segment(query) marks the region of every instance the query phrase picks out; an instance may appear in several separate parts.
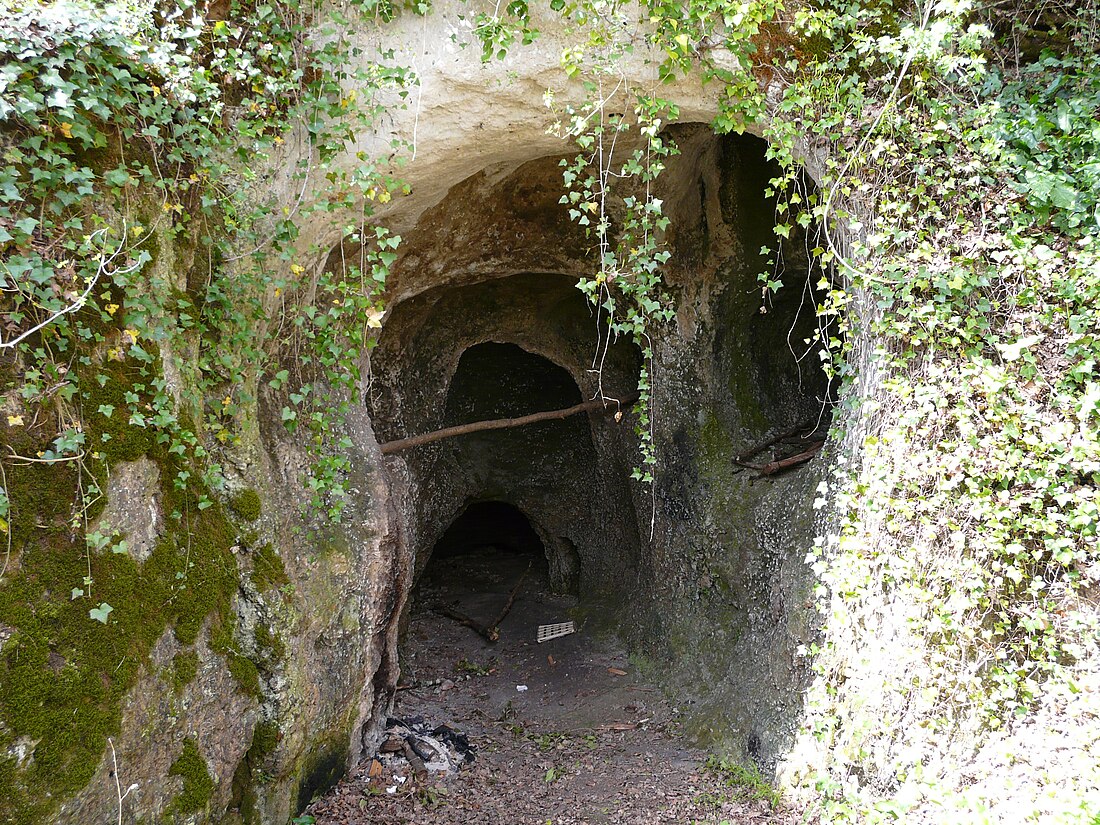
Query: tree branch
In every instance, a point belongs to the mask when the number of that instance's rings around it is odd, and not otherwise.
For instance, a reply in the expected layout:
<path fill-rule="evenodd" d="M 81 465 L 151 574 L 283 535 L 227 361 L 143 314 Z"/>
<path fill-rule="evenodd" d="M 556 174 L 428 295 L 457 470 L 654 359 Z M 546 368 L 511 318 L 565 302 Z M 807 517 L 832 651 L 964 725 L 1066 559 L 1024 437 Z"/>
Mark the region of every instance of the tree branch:
<path fill-rule="evenodd" d="M 770 476 L 785 470 L 809 461 L 819 452 L 824 445 L 824 440 L 816 443 L 807 450 L 796 455 L 762 465 L 755 465 L 739 460 L 735 461 L 738 465 L 760 472 L 758 478 Z"/>
<path fill-rule="evenodd" d="M 638 400 L 638 395 L 634 394 L 621 400 L 606 398 L 589 401 L 564 409 L 535 413 L 515 418 L 489 420 L 454 426 L 419 435 L 391 441 L 380 445 L 382 454 L 386 455 L 456 436 L 481 431 L 511 428 L 544 421 L 563 419 L 582 412 L 593 411 L 604 411 L 629 406 Z"/>

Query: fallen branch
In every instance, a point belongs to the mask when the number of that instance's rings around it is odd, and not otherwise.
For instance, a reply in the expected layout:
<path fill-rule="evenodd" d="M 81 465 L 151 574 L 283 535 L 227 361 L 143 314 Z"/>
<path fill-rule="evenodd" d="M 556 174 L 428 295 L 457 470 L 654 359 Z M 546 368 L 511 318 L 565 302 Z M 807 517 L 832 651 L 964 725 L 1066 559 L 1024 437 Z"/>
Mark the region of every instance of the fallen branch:
<path fill-rule="evenodd" d="M 778 434 L 735 456 L 735 461 L 740 464 L 764 450 L 785 439 L 795 435 L 806 427 L 814 423 L 814 419 L 809 419 L 801 422 L 793 427 Z"/>
<path fill-rule="evenodd" d="M 499 625 L 508 614 L 513 606 L 522 584 L 531 566 L 530 562 L 514 586 L 505 605 L 494 621 L 488 625 L 484 625 L 457 610 L 442 604 L 436 606 L 435 611 L 463 625 L 472 629 L 492 644 L 499 640 Z"/>
<path fill-rule="evenodd" d="M 380 445 L 381 453 L 385 455 L 460 435 L 481 431 L 511 428 L 544 421 L 563 419 L 582 412 L 595 411 L 618 410 L 622 407 L 631 405 L 638 400 L 638 395 L 634 394 L 620 401 L 606 398 L 589 401 L 564 409 L 535 413 L 515 418 L 489 420 L 454 426 L 423 434 L 395 440 Z"/>
<path fill-rule="evenodd" d="M 495 627 L 485 626 L 468 616 L 456 610 L 445 605 L 436 605 L 435 611 L 453 620 L 462 625 L 472 629 L 488 641 L 494 643 L 499 640 L 499 632 Z"/>
<path fill-rule="evenodd" d="M 819 452 L 824 444 L 824 440 L 816 443 L 809 449 L 796 455 L 762 465 L 754 465 L 740 461 L 736 462 L 747 469 L 755 470 L 760 474 L 757 478 L 771 476 L 782 471 L 799 465 L 809 461 Z"/>
<path fill-rule="evenodd" d="M 529 561 L 528 565 L 524 572 L 517 581 L 511 592 L 509 597 L 503 608 L 493 623 L 491 629 L 497 632 L 499 638 L 499 625 L 509 613 L 514 603 L 521 586 L 533 563 Z"/>

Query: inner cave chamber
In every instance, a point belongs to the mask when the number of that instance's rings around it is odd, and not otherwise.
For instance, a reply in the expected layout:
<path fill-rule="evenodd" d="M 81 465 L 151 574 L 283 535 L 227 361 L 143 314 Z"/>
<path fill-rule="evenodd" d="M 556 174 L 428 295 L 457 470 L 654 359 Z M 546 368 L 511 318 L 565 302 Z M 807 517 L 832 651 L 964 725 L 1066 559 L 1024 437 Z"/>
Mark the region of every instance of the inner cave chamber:
<path fill-rule="evenodd" d="M 818 364 L 814 286 L 823 276 L 807 253 L 806 235 L 776 236 L 775 203 L 765 192 L 776 171 L 765 158 L 765 143 L 754 136 L 718 137 L 700 124 L 670 130 L 681 152 L 657 181 L 670 226 L 663 240 L 671 255 L 664 275 L 677 317 L 652 335 L 650 430 L 657 458 L 652 485 L 632 479 L 639 460 L 639 411 L 627 401 L 637 389 L 643 351 L 633 341 L 607 338 L 606 320 L 574 285 L 592 270 L 592 242 L 559 205 L 562 188 L 558 156 L 481 170 L 456 185 L 407 232 L 391 278 L 389 313 L 374 353 L 368 405 L 377 440 L 382 444 L 465 424 L 564 409 L 595 398 L 610 399 L 611 410 L 592 409 L 556 420 L 462 434 L 396 452 L 385 460 L 409 569 L 403 598 L 433 564 L 480 546 L 527 553 L 543 567 L 551 588 L 605 614 L 637 656 L 664 663 L 666 687 L 683 695 L 695 738 L 771 766 L 789 740 L 808 675 L 795 650 L 813 637 L 812 579 L 803 559 L 815 531 L 812 501 L 824 471 L 820 457 L 771 475 L 758 467 L 821 446 L 832 402 L 829 383 Z M 784 288 L 763 297 L 756 276 L 767 267 Z M 777 252 L 770 264 L 761 247 Z M 767 445 L 744 461 L 748 449 Z"/>

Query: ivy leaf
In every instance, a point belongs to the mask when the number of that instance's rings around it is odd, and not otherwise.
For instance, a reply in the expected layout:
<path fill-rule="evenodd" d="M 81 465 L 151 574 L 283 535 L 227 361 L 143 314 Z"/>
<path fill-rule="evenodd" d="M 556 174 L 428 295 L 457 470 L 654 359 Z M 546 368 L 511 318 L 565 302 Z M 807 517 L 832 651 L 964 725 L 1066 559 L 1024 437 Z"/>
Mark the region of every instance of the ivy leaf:
<path fill-rule="evenodd" d="M 1019 359 L 1025 350 L 1028 350 L 1042 340 L 1042 336 L 1038 335 L 1024 337 L 1013 343 L 1007 344 L 997 344 L 996 347 L 1005 361 L 1014 361 Z"/>
<path fill-rule="evenodd" d="M 89 609 L 89 617 L 94 620 L 98 621 L 103 624 L 107 624 L 109 614 L 113 611 L 113 607 L 104 601 L 98 607 Z"/>
<path fill-rule="evenodd" d="M 56 89 L 47 99 L 47 105 L 59 109 L 67 108 L 71 102 L 71 97 L 68 93 L 61 89 Z"/>
<path fill-rule="evenodd" d="M 129 183 L 130 179 L 129 171 L 125 167 L 121 166 L 104 174 L 104 181 L 110 186 L 120 188 Z"/>

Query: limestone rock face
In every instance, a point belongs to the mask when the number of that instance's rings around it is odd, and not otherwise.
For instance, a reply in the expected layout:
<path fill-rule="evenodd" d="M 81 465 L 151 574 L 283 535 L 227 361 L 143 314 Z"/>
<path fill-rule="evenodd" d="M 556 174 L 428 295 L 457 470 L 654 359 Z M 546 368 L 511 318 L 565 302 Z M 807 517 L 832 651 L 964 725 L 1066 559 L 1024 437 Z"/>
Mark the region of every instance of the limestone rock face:
<path fill-rule="evenodd" d="M 578 277 L 595 271 L 593 242 L 559 203 L 563 190 L 559 161 L 577 150 L 546 131 L 557 118 L 542 102 L 549 88 L 561 102 L 580 98 L 558 67 L 566 35 L 556 19 L 535 20 L 540 40 L 486 65 L 469 41 L 466 4 L 444 0 L 425 18 L 407 15 L 388 28 L 350 33 L 367 61 L 382 47 L 415 70 L 420 86 L 378 133 L 364 135 L 339 163 L 351 170 L 358 150 L 384 157 L 395 138 L 416 148 L 402 175 L 412 190 L 379 211 L 378 221 L 404 236 L 387 288 L 387 314 L 371 359 L 371 378 L 342 424 L 350 499 L 339 524 L 302 529 L 310 459 L 303 435 L 288 435 L 279 415 L 284 401 L 264 384 L 228 468 L 232 487 L 259 497 L 260 515 L 241 521 L 233 555 L 240 581 L 228 627 L 203 627 L 192 666 L 171 633 L 161 639 L 124 704 L 122 728 L 87 787 L 63 805 L 57 822 L 107 821 L 118 815 L 116 792 L 137 783 L 123 803 L 123 821 L 285 822 L 370 747 L 391 703 L 399 674 L 398 635 L 410 593 L 437 540 L 472 501 L 506 501 L 525 513 L 546 548 L 555 586 L 599 607 L 641 655 L 661 665 L 699 737 L 771 766 L 792 738 L 806 676 L 794 651 L 814 633 L 804 557 L 813 530 L 812 501 L 821 462 L 766 480 L 736 463 L 741 451 L 797 424 L 806 436 L 828 417 L 827 388 L 806 339 L 811 335 L 814 273 L 792 239 L 775 274 L 787 285 L 774 302 L 762 306 L 756 276 L 767 264 L 759 248 L 775 242 L 763 141 L 750 136 L 718 138 L 704 124 L 714 112 L 710 92 L 693 81 L 661 88 L 680 108 L 682 124 L 667 131 L 680 150 L 656 185 L 672 224 L 662 240 L 672 254 L 665 276 L 676 319 L 651 333 L 649 359 L 636 342 L 607 335 L 607 318 L 574 287 Z M 127 534 L 131 552 L 141 560 L 163 530 L 154 466 L 137 462 L 112 476 L 104 522 Z M 621 416 L 593 413 L 555 422 L 452 439 L 383 458 L 379 443 L 466 422 L 564 407 L 600 396 L 622 401 Z M 195 742 L 212 788 L 198 811 L 177 808 L 187 779 L 169 775 L 187 740 Z M 318 249 L 317 268 L 338 262 L 341 215 L 314 214 L 304 222 L 301 249 Z M 658 57 L 640 47 L 623 68 L 631 85 L 656 87 Z M 653 484 L 635 482 L 640 427 L 648 427 L 658 456 Z M 270 189 L 307 207 L 325 185 L 275 177 Z M 649 425 L 629 403 L 645 360 L 652 374 Z M 289 155 L 310 151 L 300 136 L 287 142 Z"/>
<path fill-rule="evenodd" d="M 137 560 L 143 561 L 148 557 L 164 528 L 160 504 L 160 475 L 155 463 L 146 457 L 133 462 L 127 462 L 113 468 L 108 480 L 107 504 L 100 520 L 99 531 L 105 534 L 116 533 L 125 534 L 129 553 Z"/>

